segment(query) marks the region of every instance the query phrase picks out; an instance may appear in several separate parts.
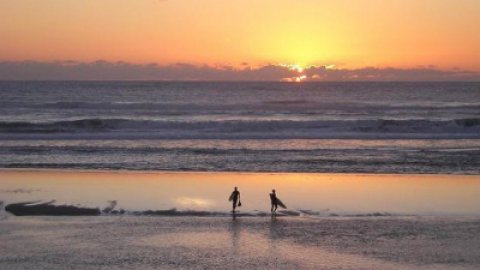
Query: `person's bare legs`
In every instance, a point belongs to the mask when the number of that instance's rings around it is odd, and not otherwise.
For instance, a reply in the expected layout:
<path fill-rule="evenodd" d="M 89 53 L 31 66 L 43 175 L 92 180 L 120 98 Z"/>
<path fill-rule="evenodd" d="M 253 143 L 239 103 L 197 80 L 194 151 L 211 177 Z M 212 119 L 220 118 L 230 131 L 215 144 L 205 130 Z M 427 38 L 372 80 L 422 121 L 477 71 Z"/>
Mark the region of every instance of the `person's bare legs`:
<path fill-rule="evenodd" d="M 272 214 L 276 214 L 277 206 L 278 208 L 277 204 L 272 204 L 271 208 L 271 212 Z"/>

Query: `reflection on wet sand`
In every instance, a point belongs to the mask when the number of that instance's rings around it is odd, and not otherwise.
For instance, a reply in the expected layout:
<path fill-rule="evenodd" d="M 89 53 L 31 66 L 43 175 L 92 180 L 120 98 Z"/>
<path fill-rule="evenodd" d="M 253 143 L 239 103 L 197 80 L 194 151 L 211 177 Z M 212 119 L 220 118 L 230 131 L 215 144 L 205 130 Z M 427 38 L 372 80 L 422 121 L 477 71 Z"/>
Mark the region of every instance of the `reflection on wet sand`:
<path fill-rule="evenodd" d="M 32 192 L 0 192 L 1 199 L 5 204 L 33 201 L 47 202 L 53 200 L 59 205 L 78 205 L 83 207 L 103 209 L 111 201 L 117 201 L 116 209 L 124 209 L 128 212 L 151 210 L 151 214 L 170 214 L 227 215 L 231 206 L 225 195 L 230 193 L 234 186 L 238 186 L 242 192 L 243 207 L 237 208 L 236 216 L 252 215 L 257 216 L 269 215 L 270 201 L 268 194 L 273 187 L 282 191 L 282 198 L 289 206 L 288 211 L 280 211 L 279 215 L 299 216 L 308 215 L 323 216 L 350 215 L 373 215 L 378 216 L 399 215 L 429 215 L 433 214 L 476 215 L 480 214 L 480 176 L 444 175 L 367 175 L 345 174 L 295 174 L 219 173 L 169 173 L 115 172 L 47 171 L 7 171 L 0 171 L 0 185 L 3 191 L 20 190 L 27 190 Z"/>
<path fill-rule="evenodd" d="M 269 235 L 269 250 L 268 248 L 269 255 L 277 260 L 281 255 L 277 249 L 277 245 L 278 235 L 279 226 L 278 221 L 276 215 L 272 215 L 271 218 L 270 222 Z"/>
<path fill-rule="evenodd" d="M 9 217 L 1 221 L 1 228 L 5 233 L 0 234 L 0 269 L 37 269 L 41 270 L 64 269 L 115 269 L 119 267 L 131 269 L 287 269 L 364 270 L 414 269 L 418 270 L 443 269 L 477 269 L 480 264 L 478 230 L 480 225 L 478 218 L 427 217 L 347 218 L 321 218 L 275 217 L 238 218 L 234 220 L 230 217 L 184 217 L 107 216 L 103 217 L 21 217 Z"/>
<path fill-rule="evenodd" d="M 232 242 L 232 253 L 235 258 L 239 256 L 240 254 L 240 243 L 241 225 L 241 221 L 236 219 L 234 214 L 231 224 L 230 231 Z"/>
<path fill-rule="evenodd" d="M 352 254 L 340 253 L 329 251 L 322 248 L 305 245 L 300 245 L 285 239 L 285 234 L 282 230 L 282 221 L 276 217 L 272 217 L 269 224 L 269 233 L 254 232 L 246 224 L 244 229 L 240 219 L 232 220 L 227 230 L 183 232 L 160 234 L 143 238 L 135 243 L 139 245 L 145 245 L 155 247 L 161 250 L 169 249 L 182 251 L 183 260 L 190 260 L 189 256 L 198 256 L 204 260 L 213 254 L 218 258 L 223 258 L 214 266 L 230 268 L 235 268 L 244 265 L 248 270 L 248 265 L 261 262 L 267 269 L 290 269 L 294 268 L 309 269 L 381 269 L 385 270 L 394 269 L 449 269 L 438 265 L 434 267 L 402 264 L 375 259 Z M 204 261 L 200 258 L 197 264 L 201 265 Z"/>

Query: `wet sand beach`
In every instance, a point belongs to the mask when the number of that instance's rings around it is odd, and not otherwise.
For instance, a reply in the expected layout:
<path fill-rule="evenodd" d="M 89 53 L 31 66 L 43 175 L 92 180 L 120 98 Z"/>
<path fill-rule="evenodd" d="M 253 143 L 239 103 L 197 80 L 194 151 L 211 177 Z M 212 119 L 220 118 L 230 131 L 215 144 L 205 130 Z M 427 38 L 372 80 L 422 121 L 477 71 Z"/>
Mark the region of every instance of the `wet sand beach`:
<path fill-rule="evenodd" d="M 49 202 L 54 201 L 54 205 L 70 205 L 103 209 L 115 202 L 115 209 L 128 211 L 167 210 L 221 213 L 228 215 L 231 208 L 228 198 L 234 187 L 238 185 L 243 204 L 238 213 L 258 215 L 269 214 L 270 206 L 269 192 L 275 187 L 277 194 L 287 205 L 290 214 L 322 216 L 385 215 L 480 215 L 480 178 L 476 175 L 432 175 L 410 174 L 323 174 L 301 173 L 266 173 L 155 172 L 48 170 L 0 170 L 0 198 L 5 205 L 23 202 Z"/>
<path fill-rule="evenodd" d="M 268 217 L 246 217 L 233 220 L 227 217 L 188 217 L 105 216 L 97 217 L 11 217 L 0 221 L 0 269 L 242 269 L 460 269 L 478 269 L 480 265 L 480 218 L 410 217 L 374 217 L 352 218 L 331 217 L 323 218 L 285 217 L 272 219 Z"/>
<path fill-rule="evenodd" d="M 303 174 L 211 173 L 137 172 L 103 171 L 3 170 L 0 174 L 0 199 L 3 203 L 0 209 L 0 269 L 442 269 L 478 269 L 480 265 L 480 182 L 478 176 L 444 175 Z M 10 205 L 21 202 L 50 203 L 63 211 L 83 208 L 98 209 L 95 215 L 78 217 L 66 216 L 15 216 L 6 210 Z M 274 217 L 270 217 L 268 193 L 273 186 L 288 208 Z M 231 215 L 228 197 L 234 186 L 239 186 L 243 204 L 234 220 Z"/>

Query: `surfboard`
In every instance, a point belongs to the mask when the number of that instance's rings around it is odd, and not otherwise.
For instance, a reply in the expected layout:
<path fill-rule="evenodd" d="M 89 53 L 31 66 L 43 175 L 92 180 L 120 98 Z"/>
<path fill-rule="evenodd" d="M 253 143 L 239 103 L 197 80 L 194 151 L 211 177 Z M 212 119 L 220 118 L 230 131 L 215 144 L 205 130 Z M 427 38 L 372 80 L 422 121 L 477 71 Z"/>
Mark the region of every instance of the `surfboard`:
<path fill-rule="evenodd" d="M 278 205 L 279 206 L 284 209 L 287 209 L 287 206 L 278 198 L 276 198 L 276 201 Z"/>
<path fill-rule="evenodd" d="M 234 195 L 233 193 L 232 193 L 229 198 L 228 200 L 231 201 L 233 201 Z"/>

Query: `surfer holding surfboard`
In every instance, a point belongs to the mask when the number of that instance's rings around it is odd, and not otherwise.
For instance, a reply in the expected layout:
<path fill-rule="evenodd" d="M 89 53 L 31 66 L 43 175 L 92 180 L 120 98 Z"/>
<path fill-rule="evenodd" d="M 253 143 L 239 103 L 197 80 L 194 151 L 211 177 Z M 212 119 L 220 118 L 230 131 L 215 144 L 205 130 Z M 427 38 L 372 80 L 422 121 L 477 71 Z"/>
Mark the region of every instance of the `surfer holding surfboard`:
<path fill-rule="evenodd" d="M 229 201 L 232 201 L 232 212 L 235 212 L 235 210 L 237 206 L 241 206 L 240 197 L 240 192 L 239 192 L 237 187 L 234 187 L 234 191 L 231 194 L 229 198 Z"/>
<path fill-rule="evenodd" d="M 272 193 L 268 194 L 270 195 L 271 203 L 271 212 L 272 214 L 276 214 L 276 211 L 279 205 L 282 208 L 286 209 L 287 208 L 285 204 L 278 198 L 277 198 L 275 189 L 272 189 Z"/>

